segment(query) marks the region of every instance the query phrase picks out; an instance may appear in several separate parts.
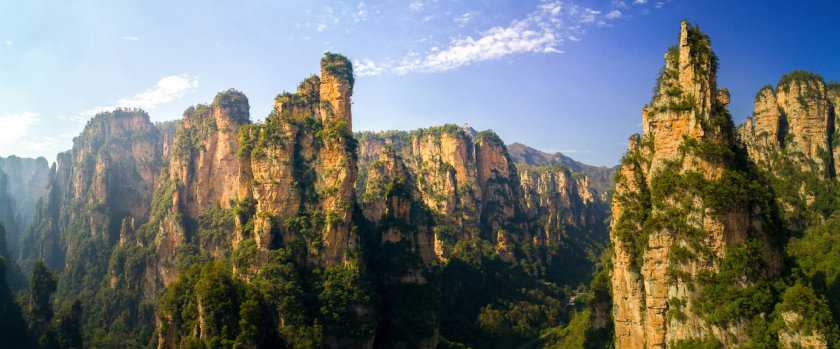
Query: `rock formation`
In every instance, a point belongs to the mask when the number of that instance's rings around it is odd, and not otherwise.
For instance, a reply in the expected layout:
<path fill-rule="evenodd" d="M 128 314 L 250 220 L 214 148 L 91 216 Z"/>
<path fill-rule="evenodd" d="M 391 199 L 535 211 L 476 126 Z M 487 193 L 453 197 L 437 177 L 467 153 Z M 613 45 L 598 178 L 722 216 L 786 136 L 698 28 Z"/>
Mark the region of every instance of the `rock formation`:
<path fill-rule="evenodd" d="M 350 129 L 350 102 L 353 81 L 351 64 L 343 56 L 327 54 L 321 63 L 321 77 L 313 76 L 302 82 L 295 94 L 285 93 L 276 97 L 274 110 L 263 125 L 256 125 L 244 131 L 241 141 L 241 162 L 239 194 L 242 199 L 251 198 L 256 199 L 256 218 L 254 225 L 256 240 L 259 248 L 266 249 L 273 244 L 288 244 L 302 242 L 307 248 L 299 252 L 301 258 L 314 260 L 322 266 L 344 265 L 350 261 L 351 255 L 358 247 L 358 234 L 351 226 L 355 200 L 354 186 L 357 175 L 355 142 Z M 320 237 L 302 236 L 287 223 L 297 218 L 306 218 L 314 231 L 323 231 Z"/>
<path fill-rule="evenodd" d="M 616 191 L 612 204 L 613 211 L 611 238 L 615 255 L 612 282 L 616 348 L 659 348 L 687 342 L 719 342 L 725 346 L 744 345 L 749 339 L 747 322 L 758 313 L 718 313 L 714 309 L 739 300 L 720 297 L 720 283 L 727 283 L 732 263 L 764 263 L 767 267 L 759 267 L 735 287 L 745 294 L 759 291 L 765 276 L 779 273 L 781 256 L 771 232 L 777 229 L 773 221 L 765 218 L 773 212 L 762 201 L 762 190 L 738 148 L 731 119 L 725 107 L 729 94 L 717 89 L 715 83 L 717 59 L 711 49 L 708 36 L 683 21 L 678 45 L 669 49 L 653 100 L 643 111 L 643 135 L 632 137 L 617 177 Z M 743 254 L 751 254 L 753 260 L 747 262 Z"/>
<path fill-rule="evenodd" d="M 596 242 L 606 239 L 606 228 L 603 221 L 608 217 L 608 204 L 595 197 L 587 185 L 588 177 L 572 172 L 564 166 L 554 166 L 534 168 L 523 166 L 518 169 L 524 202 L 525 216 L 530 218 L 532 222 L 530 229 L 537 244 L 546 248 L 541 257 L 551 265 L 553 258 L 568 258 L 572 251 L 560 252 L 556 250 L 562 246 L 584 244 L 589 240 Z"/>
<path fill-rule="evenodd" d="M 420 199 L 420 194 L 408 169 L 390 146 L 382 147 L 379 159 L 370 164 L 363 201 L 364 214 L 371 225 L 371 242 L 377 243 L 369 257 L 376 270 L 380 270 L 384 301 L 388 304 L 386 316 L 377 332 L 376 345 L 381 347 L 436 348 L 439 341 L 440 315 L 434 306 L 417 307 L 413 304 L 399 301 L 408 296 L 416 297 L 418 302 L 434 305 L 438 302 L 438 285 L 433 282 L 432 272 L 437 261 L 434 249 L 435 238 L 432 229 L 433 220 L 431 212 Z"/>
<path fill-rule="evenodd" d="M 747 123 L 739 127 L 739 135 L 753 159 L 765 169 L 772 170 L 779 167 L 778 161 L 771 158 L 770 154 L 775 151 L 785 153 L 785 159 L 797 162 L 801 170 L 811 171 L 812 164 L 822 179 L 836 174 L 834 147 L 832 136 L 835 130 L 836 104 L 832 99 L 837 99 L 837 93 L 828 88 L 822 78 L 810 72 L 795 71 L 784 76 L 778 83 L 775 89 L 769 85 L 762 88 L 756 95 L 754 117 L 748 118 Z"/>
<path fill-rule="evenodd" d="M 89 236 L 95 237 L 105 243 L 113 243 L 118 239 L 122 218 L 130 216 L 142 221 L 148 217 L 152 195 L 161 169 L 162 147 L 159 141 L 159 133 L 144 111 L 123 109 L 98 115 L 88 123 L 80 136 L 74 139 L 73 148 L 69 151 L 59 154 L 51 170 L 44 199 L 37 209 L 33 223 L 24 234 L 21 243 L 21 257 L 27 262 L 43 258 L 51 269 L 61 271 L 74 259 L 82 257 L 75 249 L 77 243 Z"/>
<path fill-rule="evenodd" d="M 408 171 L 408 183 L 419 196 L 419 200 L 432 212 L 436 259 L 445 260 L 456 243 L 470 236 L 478 236 L 493 243 L 504 260 L 512 260 L 517 245 L 536 243 L 540 260 L 548 265 L 556 263 L 557 269 L 548 268 L 563 278 L 570 277 L 575 280 L 586 278 L 588 271 L 575 272 L 562 266 L 571 263 L 588 263 L 585 250 L 589 248 L 593 251 L 601 249 L 607 238 L 605 220 L 608 214 L 606 204 L 591 186 L 589 177 L 579 173 L 573 175 L 564 165 L 535 167 L 532 163 L 516 164 L 497 135 L 489 131 L 471 134 L 454 125 L 445 126 L 406 132 L 396 131 L 356 134 L 359 139 L 360 178 L 355 187 L 363 194 L 369 180 L 368 168 L 379 161 L 380 153 L 387 149 L 401 159 Z"/>

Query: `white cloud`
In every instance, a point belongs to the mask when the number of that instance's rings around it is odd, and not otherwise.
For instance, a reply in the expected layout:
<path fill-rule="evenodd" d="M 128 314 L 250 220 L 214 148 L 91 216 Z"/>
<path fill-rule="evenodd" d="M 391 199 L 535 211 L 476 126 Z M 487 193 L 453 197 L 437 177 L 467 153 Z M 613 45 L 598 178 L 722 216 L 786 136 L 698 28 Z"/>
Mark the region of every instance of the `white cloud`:
<path fill-rule="evenodd" d="M 5 40 L 4 44 L 5 43 L 8 46 L 12 46 L 13 44 L 14 43 L 10 40 Z"/>
<path fill-rule="evenodd" d="M 622 12 L 618 10 L 614 10 L 610 12 L 605 16 L 608 19 L 614 19 L 622 17 Z"/>
<path fill-rule="evenodd" d="M 400 59 L 385 58 L 375 62 L 369 59 L 355 62 L 357 75 L 368 76 L 389 73 L 401 75 L 411 73 L 433 73 L 446 71 L 478 62 L 496 59 L 521 54 L 563 53 L 562 46 L 567 41 L 581 41 L 588 27 L 612 27 L 611 21 L 627 16 L 631 11 L 628 7 L 629 0 L 613 0 L 609 3 L 613 9 L 605 14 L 600 10 L 579 5 L 567 0 L 542 0 L 531 13 L 506 25 L 498 25 L 472 35 L 466 34 L 452 35 L 448 42 L 433 42 L 431 39 L 423 50 L 409 52 Z M 478 12 L 468 12 L 453 18 L 460 29 L 473 20 Z M 408 5 L 411 9 L 417 11 L 425 9 L 429 3 L 418 0 Z M 634 0 L 632 4 L 644 4 L 650 0 Z"/>
<path fill-rule="evenodd" d="M 460 28 L 466 25 L 467 25 L 474 16 L 480 13 L 481 12 L 475 11 L 471 11 L 465 13 L 460 16 L 454 18 L 454 21 L 458 23 Z"/>
<path fill-rule="evenodd" d="M 138 36 L 123 36 L 122 39 L 128 41 L 138 41 L 142 39 Z"/>
<path fill-rule="evenodd" d="M 425 4 L 421 1 L 415 1 L 411 3 L 410 3 L 408 7 L 413 11 L 419 12 L 422 11 L 425 6 Z"/>
<path fill-rule="evenodd" d="M 365 1 L 361 1 L 357 6 L 357 10 L 358 10 L 353 17 L 354 22 L 360 22 L 367 21 L 368 17 L 368 13 L 367 6 L 364 2 Z"/>
<path fill-rule="evenodd" d="M 317 32 L 321 32 L 327 29 L 327 25 L 322 23 L 318 25 L 316 29 Z"/>
<path fill-rule="evenodd" d="M 21 113 L 3 116 L 0 116 L 0 126 L 0 145 L 7 146 L 17 145 L 22 139 L 28 135 L 32 126 L 39 121 L 37 114 L 30 112 L 25 112 Z"/>
<path fill-rule="evenodd" d="M 385 72 L 386 68 L 381 66 L 376 65 L 376 63 L 368 59 L 365 59 L 361 61 L 356 61 L 353 63 L 354 73 L 359 76 L 369 76 L 378 75 Z"/>
<path fill-rule="evenodd" d="M 198 81 L 197 77 L 182 74 L 165 77 L 159 80 L 154 88 L 135 95 L 131 97 L 119 99 L 114 106 L 102 106 L 91 109 L 82 113 L 84 115 L 94 115 L 101 112 L 111 111 L 117 108 L 140 108 L 148 110 L 154 108 L 160 104 L 168 103 L 189 93 L 194 91 L 198 86 Z"/>
<path fill-rule="evenodd" d="M 582 11 L 582 13 L 580 16 L 580 21 L 584 23 L 589 23 L 594 22 L 595 18 L 595 16 L 601 13 L 601 11 L 592 10 L 592 9 L 587 8 Z"/>
<path fill-rule="evenodd" d="M 595 22 L 595 17 L 600 11 L 558 1 L 540 3 L 534 11 L 521 19 L 513 20 L 509 25 L 492 27 L 476 35 L 460 36 L 452 37 L 446 46 L 432 45 L 424 53 L 410 52 L 397 62 L 389 61 L 377 63 L 366 59 L 356 64 L 357 72 L 361 77 L 384 73 L 405 74 L 417 72 L 424 73 L 442 72 L 477 62 L 499 59 L 511 55 L 527 53 L 562 53 L 561 47 L 565 40 L 579 41 L 584 31 L 579 24 Z M 455 18 L 457 23 L 466 23 L 475 15 L 471 11 Z"/>

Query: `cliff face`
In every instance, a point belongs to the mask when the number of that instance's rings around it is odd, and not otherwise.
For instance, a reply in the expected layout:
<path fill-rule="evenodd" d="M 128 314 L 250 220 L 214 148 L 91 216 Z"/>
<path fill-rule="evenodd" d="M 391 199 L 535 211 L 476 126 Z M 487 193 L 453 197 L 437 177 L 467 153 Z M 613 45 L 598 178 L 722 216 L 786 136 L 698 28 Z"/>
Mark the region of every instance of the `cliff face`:
<path fill-rule="evenodd" d="M 795 71 L 781 78 L 775 89 L 768 85 L 761 89 L 756 96 L 754 116 L 748 119 L 746 124 L 739 127 L 740 138 L 747 148 L 751 157 L 764 168 L 770 170 L 778 169 L 780 160 L 789 160 L 797 163 L 800 170 L 808 171 L 814 170 L 823 178 L 836 174 L 834 147 L 832 138 L 835 128 L 836 109 L 834 101 L 837 93 L 828 89 L 822 78 L 812 73 L 799 71 Z M 770 156 L 773 152 L 784 153 L 784 159 L 778 159 Z"/>
<path fill-rule="evenodd" d="M 539 285 L 576 284 L 586 280 L 608 238 L 604 222 L 609 210 L 590 187 L 588 177 L 562 166 L 534 167 L 516 165 L 499 137 L 491 131 L 473 132 L 454 125 L 412 131 L 358 132 L 360 173 L 356 186 L 365 217 L 370 223 L 367 241 L 371 268 L 378 277 L 378 286 L 383 298 L 383 319 L 378 330 L 375 345 L 383 347 L 431 347 L 440 339 L 441 343 L 462 341 L 480 347 L 507 347 L 521 344 L 502 334 L 523 331 L 523 338 L 532 338 L 525 325 L 516 330 L 508 330 L 514 325 L 505 321 L 522 315 L 502 315 L 532 306 L 534 311 L 553 309 L 552 291 Z M 423 302 L 405 302 L 408 296 Z M 478 338 L 469 333 L 486 333 Z"/>
<path fill-rule="evenodd" d="M 10 195 L 15 201 L 15 216 L 20 230 L 24 229 L 31 223 L 37 202 L 44 194 L 49 173 L 49 165 L 45 158 L 30 159 L 32 158 L 21 158 L 14 156 L 10 156 L 6 158 L 0 157 L 0 169 L 7 174 L 9 185 L 8 190 Z M 17 243 L 19 231 L 12 233 L 7 229 L 7 239 L 15 244 Z"/>
<path fill-rule="evenodd" d="M 293 282 L 288 277 L 266 282 L 281 265 L 306 278 L 298 281 L 308 290 L 317 290 L 316 300 L 298 301 L 292 311 L 274 303 L 261 305 L 276 311 L 261 322 L 266 338 L 280 337 L 295 344 L 292 332 L 278 333 L 270 322 L 312 334 L 313 343 L 328 347 L 371 346 L 377 313 L 372 307 L 359 248 L 359 225 L 354 186 L 356 179 L 356 143 L 350 131 L 353 74 L 349 60 L 340 55 L 328 54 L 322 61 L 321 77 L 313 76 L 302 83 L 297 93 L 278 95 L 273 113 L 263 123 L 250 125 L 248 100 L 241 92 L 230 90 L 218 94 L 212 104 L 189 107 L 180 121 L 151 124 L 145 111 L 121 110 L 97 115 L 74 141 L 73 150 L 60 154 L 50 173 L 46 195 L 20 245 L 24 263 L 43 258 L 65 280 L 57 294 L 59 301 L 83 294 L 92 297 L 90 312 L 107 314 L 87 324 L 113 334 L 91 345 L 116 346 L 151 342 L 156 319 L 161 328 L 159 345 L 168 348 L 199 333 L 202 341 L 229 334 L 213 326 L 215 305 L 199 287 L 194 294 L 178 296 L 197 305 L 199 322 L 194 328 L 168 326 L 180 322 L 180 309 L 156 314 L 150 305 L 158 302 L 161 292 L 184 292 L 183 277 L 190 277 L 190 266 L 214 260 L 230 260 L 235 273 L 225 275 L 225 268 L 209 268 L 213 278 L 228 278 L 234 292 L 270 292 L 251 284 Z M 128 318 L 127 323 L 112 321 L 117 318 Z M 432 250 L 433 242 L 426 242 L 425 249 Z M 260 343 L 260 338 L 249 338 L 250 343 Z M 429 336 L 429 343 L 436 343 L 436 336 Z"/>
<path fill-rule="evenodd" d="M 185 111 L 183 118 L 175 127 L 175 134 L 161 133 L 162 144 L 172 144 L 171 149 L 165 147 L 163 157 L 169 164 L 162 174 L 152 203 L 154 212 L 147 227 L 144 227 L 154 239 L 157 274 L 165 286 L 175 280 L 180 266 L 172 262 L 193 239 L 200 252 L 210 253 L 217 258 L 224 257 L 234 236 L 226 236 L 222 239 L 207 239 L 199 234 L 189 234 L 189 230 L 194 230 L 195 222 L 209 214 L 208 210 L 219 209 L 228 209 L 239 199 L 239 162 L 236 154 L 239 148 L 237 139 L 240 127 L 250 123 L 248 98 L 240 92 L 232 89 L 218 94 L 212 104 L 192 106 Z"/>
<path fill-rule="evenodd" d="M 564 166 L 556 166 L 533 168 L 523 166 L 519 168 L 519 173 L 526 218 L 531 222 L 530 229 L 537 244 L 546 248 L 541 256 L 549 265 L 553 263 L 553 259 L 561 259 L 560 265 L 580 264 L 580 260 L 576 261 L 569 257 L 575 254 L 573 246 L 592 245 L 594 250 L 598 250 L 602 242 L 607 239 L 607 230 L 604 221 L 609 215 L 608 204 L 595 197 L 587 183 L 588 177 L 574 173 Z M 561 252 L 560 247 L 568 248 Z"/>
<path fill-rule="evenodd" d="M 752 293 L 766 275 L 777 273 L 780 267 L 780 252 L 767 232 L 775 229 L 772 220 L 765 219 L 771 208 L 763 206 L 759 187 L 736 144 L 731 119 L 725 107 L 729 95 L 715 86 L 716 59 L 705 34 L 683 21 L 678 45 L 671 48 L 665 58 L 666 63 L 652 102 L 643 111 L 643 136 L 632 138 L 619 172 L 612 208 L 613 215 L 611 237 L 615 252 L 612 282 L 616 346 L 621 348 L 664 347 L 687 341 L 715 341 L 727 346 L 747 343 L 750 314 L 737 313 L 722 315 L 715 312 L 712 299 L 723 303 L 737 300 L 716 297 L 714 289 L 728 277 L 730 261 L 737 258 L 739 263 L 764 263 L 768 267 L 755 269 L 753 278 L 742 279 L 737 287 Z M 744 250 L 753 251 L 756 262 L 742 261 Z"/>
<path fill-rule="evenodd" d="M 364 215 L 370 223 L 370 262 L 374 269 L 380 271 L 380 287 L 388 310 L 377 331 L 375 347 L 408 348 L 436 348 L 439 341 L 440 315 L 437 310 L 439 299 L 433 271 L 437 261 L 434 249 L 435 237 L 431 212 L 420 199 L 420 194 L 408 169 L 393 149 L 387 145 L 382 148 L 379 158 L 370 164 L 363 201 Z M 428 305 L 418 307 L 400 300 L 410 296 L 415 297 L 417 303 Z"/>
<path fill-rule="evenodd" d="M 473 235 L 497 244 L 500 251 L 505 250 L 505 245 L 529 239 L 523 222 L 516 221 L 517 215 L 522 215 L 520 187 L 517 171 L 504 146 L 495 134 L 488 131 L 480 133 L 475 137 L 475 141 L 460 128 L 454 125 L 439 127 L 403 133 L 378 135 L 369 133 L 361 135 L 360 156 L 363 169 L 367 168 L 374 154 L 385 147 L 391 148 L 404 162 L 410 173 L 411 183 L 419 194 L 419 200 L 433 212 L 435 223 L 435 252 L 438 259 L 446 259 L 456 242 Z M 365 188 L 367 175 L 357 184 L 358 188 Z M 507 237 L 498 235 L 501 230 Z M 506 259 L 512 255 L 504 253 Z M 516 236 L 508 234 L 512 231 Z"/>
<path fill-rule="evenodd" d="M 17 241 L 9 237 L 13 233 L 18 233 L 18 222 L 15 215 L 15 201 L 9 193 L 9 184 L 8 177 L 0 168 L 0 223 L 4 228 L 0 228 L 3 232 L 0 241 L 0 255 L 8 259 L 7 246 L 15 246 L 14 242 L 10 244 L 7 242 L 13 242 Z"/>
<path fill-rule="evenodd" d="M 826 84 L 819 75 L 803 71 L 795 71 L 783 76 L 774 89 L 771 85 L 763 87 L 756 96 L 754 116 L 738 129 L 739 137 L 749 153 L 750 159 L 772 176 L 776 199 L 783 212 L 786 226 L 790 229 L 801 231 L 815 225 L 820 218 L 816 218 L 808 212 L 820 211 L 827 212 L 834 210 L 826 202 L 832 200 L 830 190 L 824 190 L 822 181 L 836 178 L 839 158 L 836 126 L 839 98 L 837 83 Z"/>
<path fill-rule="evenodd" d="M 421 203 L 432 212 L 436 260 L 446 260 L 457 242 L 475 236 L 492 243 L 503 260 L 514 260 L 516 245 L 535 243 L 537 258 L 548 266 L 547 273 L 564 280 L 584 280 L 588 274 L 588 268 L 567 269 L 568 264 L 585 265 L 593 262 L 608 238 L 604 221 L 609 213 L 604 200 L 592 187 L 588 176 L 578 173 L 574 174 L 563 165 L 537 167 L 522 164 L 518 167 L 497 135 L 489 131 L 469 135 L 455 124 L 408 132 L 396 131 L 356 134 L 359 141 L 360 177 L 356 185 L 358 191 L 366 194 L 366 186 L 370 181 L 368 170 L 386 148 L 401 159 L 408 171 L 408 185 L 412 187 Z"/>
<path fill-rule="evenodd" d="M 28 262 L 43 258 L 53 270 L 63 270 L 74 258 L 79 258 L 78 251 L 74 251 L 75 245 L 87 236 L 95 237 L 105 243 L 112 243 L 118 239 L 121 223 L 124 217 L 133 217 L 141 221 L 147 219 L 152 196 L 162 164 L 161 159 L 162 148 L 159 142 L 159 132 L 146 113 L 138 110 L 119 110 L 112 112 L 99 114 L 87 124 L 82 134 L 74 139 L 74 145 L 70 151 L 59 154 L 51 170 L 44 200 L 39 206 L 32 224 L 24 234 L 21 243 L 21 257 Z"/>
<path fill-rule="evenodd" d="M 256 218 L 254 224 L 256 242 L 261 249 L 267 249 L 273 244 L 303 244 L 305 248 L 296 252 L 300 258 L 324 266 L 344 265 L 350 262 L 351 256 L 358 247 L 358 232 L 351 228 L 355 202 L 354 184 L 357 176 L 355 144 L 350 128 L 350 97 L 352 93 L 352 71 L 347 61 L 328 55 L 322 62 L 321 77 L 314 76 L 305 80 L 294 94 L 282 94 L 276 98 L 274 110 L 263 125 L 257 125 L 245 131 L 240 141 L 246 143 L 242 145 L 239 193 L 241 197 L 256 199 Z M 323 231 L 322 236 L 306 236 L 301 234 L 293 224 L 299 219 L 305 219 L 313 231 Z"/>

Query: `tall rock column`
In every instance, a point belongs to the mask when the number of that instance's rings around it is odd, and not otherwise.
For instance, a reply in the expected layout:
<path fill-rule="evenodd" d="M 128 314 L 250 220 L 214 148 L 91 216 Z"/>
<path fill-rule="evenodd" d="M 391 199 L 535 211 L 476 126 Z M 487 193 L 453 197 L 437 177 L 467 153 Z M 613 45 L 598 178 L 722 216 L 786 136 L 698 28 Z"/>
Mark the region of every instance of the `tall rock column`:
<path fill-rule="evenodd" d="M 321 62 L 321 73 L 320 100 L 327 105 L 320 105 L 320 116 L 322 120 L 327 120 L 332 119 L 347 122 L 348 128 L 352 130 L 352 118 L 350 97 L 352 96 L 354 83 L 354 78 L 352 68 L 343 56 L 335 54 L 327 53 Z"/>
<path fill-rule="evenodd" d="M 827 159 L 818 152 L 829 152 L 829 122 L 828 109 L 824 82 L 819 79 L 802 79 L 794 78 L 789 81 L 781 80 L 777 89 L 777 97 L 779 105 L 785 115 L 788 126 L 788 131 L 792 136 L 792 143 L 784 146 L 799 151 L 816 162 L 821 170 L 826 170 Z"/>
<path fill-rule="evenodd" d="M 352 227 L 355 196 L 354 186 L 357 176 L 356 142 L 351 133 L 350 99 L 353 84 L 352 65 L 346 57 L 328 52 L 321 62 L 322 77 L 313 76 L 303 81 L 295 93 L 284 93 L 277 96 L 274 110 L 265 122 L 243 130 L 241 137 L 239 192 L 241 198 L 254 198 L 255 204 L 254 232 L 257 244 L 263 250 L 281 246 L 294 246 L 296 255 L 302 261 L 306 260 L 324 266 L 342 265 L 349 262 L 358 247 L 358 233 Z"/>
<path fill-rule="evenodd" d="M 663 348 L 682 341 L 716 340 L 725 345 L 741 345 L 746 339 L 746 329 L 727 322 L 708 321 L 710 292 L 707 286 L 713 283 L 727 255 L 749 241 L 756 241 L 760 257 L 773 264 L 775 254 L 763 232 L 765 222 L 756 218 L 762 209 L 753 198 L 761 197 L 735 141 L 735 130 L 725 105 L 728 101 L 728 92 L 716 89 L 717 58 L 711 49 L 709 37 L 683 21 L 677 46 L 670 48 L 665 57 L 665 65 L 652 101 L 643 111 L 643 136 L 631 138 L 627 154 L 622 161 L 612 205 L 613 215 L 611 234 L 615 255 L 612 280 L 616 348 Z M 746 286 L 754 280 L 746 280 Z"/>
<path fill-rule="evenodd" d="M 191 106 L 185 112 L 173 140 L 173 149 L 169 157 L 169 166 L 161 178 L 161 183 L 156 190 L 155 208 L 160 208 L 150 220 L 156 227 L 155 242 L 159 274 L 166 285 L 175 280 L 179 267 L 168 262 L 174 259 L 178 247 L 187 243 L 187 229 L 183 217 L 198 219 L 207 209 L 217 205 L 222 208 L 227 208 L 239 198 L 239 186 L 238 133 L 241 126 L 249 124 L 249 101 L 241 91 L 230 89 L 217 94 L 212 104 Z M 200 246 L 217 250 L 222 246 L 211 246 L 198 240 Z"/>

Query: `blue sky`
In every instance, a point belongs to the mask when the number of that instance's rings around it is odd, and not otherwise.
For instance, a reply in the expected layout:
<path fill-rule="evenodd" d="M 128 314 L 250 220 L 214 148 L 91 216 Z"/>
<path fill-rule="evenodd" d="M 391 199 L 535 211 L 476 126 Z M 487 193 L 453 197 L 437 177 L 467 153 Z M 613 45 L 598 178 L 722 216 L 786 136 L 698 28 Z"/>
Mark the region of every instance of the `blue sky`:
<path fill-rule="evenodd" d="M 376 1 L 0 1 L 0 155 L 45 156 L 52 162 L 57 152 L 66 150 L 92 114 L 120 105 L 146 108 L 154 121 L 177 119 L 190 104 L 209 103 L 218 91 L 233 87 L 248 94 L 253 121 L 268 115 L 276 93 L 294 90 L 302 79 L 318 71 L 319 59 L 325 51 L 341 52 L 354 62 L 357 75 L 353 109 L 355 130 L 413 129 L 446 123 L 469 124 L 477 129 L 493 129 L 507 142 L 521 142 L 545 151 L 558 151 L 594 165 L 615 165 L 624 152 L 628 135 L 640 131 L 641 109 L 648 100 L 666 48 L 676 42 L 680 20 L 689 19 L 710 35 L 720 60 L 719 87 L 729 87 L 732 97 L 731 112 L 738 125 L 752 112 L 752 99 L 758 89 L 794 69 L 809 69 L 829 80 L 840 80 L 840 32 L 835 19 L 840 10 L 839 2 L 638 0 L 576 1 L 446 1 L 442 0 Z"/>

